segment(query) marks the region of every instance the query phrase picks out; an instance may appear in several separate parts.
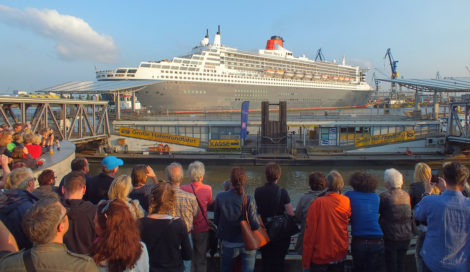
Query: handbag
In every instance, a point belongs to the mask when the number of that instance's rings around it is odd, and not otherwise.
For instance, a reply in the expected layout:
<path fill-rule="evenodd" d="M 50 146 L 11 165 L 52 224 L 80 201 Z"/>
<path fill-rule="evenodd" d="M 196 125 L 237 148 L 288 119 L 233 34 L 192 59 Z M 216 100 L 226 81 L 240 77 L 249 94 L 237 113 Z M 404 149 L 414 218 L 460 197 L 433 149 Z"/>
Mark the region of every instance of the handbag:
<path fill-rule="evenodd" d="M 259 224 L 259 228 L 256 230 L 252 230 L 250 224 L 248 217 L 247 206 L 247 196 L 245 193 L 242 206 L 242 219 L 240 223 L 245 250 L 253 250 L 258 249 L 262 247 L 267 244 L 270 240 L 265 227 L 262 220 L 260 216 L 258 215 Z"/>
<path fill-rule="evenodd" d="M 284 238 L 289 237 L 299 232 L 299 228 L 295 222 L 293 217 L 286 214 L 278 215 L 271 217 L 267 219 L 268 231 L 269 236 L 271 240 L 275 241 Z"/>
<path fill-rule="evenodd" d="M 294 219 L 294 217 L 284 213 L 285 214 L 272 216 L 267 218 L 267 226 L 268 234 L 271 240 L 271 241 L 275 241 L 292 236 L 300 231 L 299 228 Z M 277 201 L 274 203 L 280 203 L 281 194 L 281 190 L 279 187 L 277 193 L 275 200 Z"/>
<path fill-rule="evenodd" d="M 208 219 L 203 212 L 202 207 L 195 192 L 193 185 L 191 183 L 191 187 L 194 194 L 195 195 L 198 206 L 205 220 L 209 227 L 209 235 L 208 248 L 207 250 L 211 256 L 212 258 L 218 250 L 219 248 L 219 241 L 217 237 L 217 227 L 212 221 L 208 220 Z"/>

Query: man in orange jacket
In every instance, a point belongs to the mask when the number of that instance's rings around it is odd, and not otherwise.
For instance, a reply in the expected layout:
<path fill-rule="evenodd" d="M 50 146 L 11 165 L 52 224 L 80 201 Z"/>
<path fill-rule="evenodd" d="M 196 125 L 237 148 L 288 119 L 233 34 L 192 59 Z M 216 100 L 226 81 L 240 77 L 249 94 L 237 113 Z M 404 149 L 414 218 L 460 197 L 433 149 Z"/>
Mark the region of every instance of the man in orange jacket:
<path fill-rule="evenodd" d="M 325 195 L 314 200 L 309 209 L 307 216 L 303 243 L 302 266 L 306 269 L 310 268 L 310 271 L 343 271 L 349 243 L 348 232 L 347 228 L 351 214 L 350 201 L 346 196 L 341 195 L 341 191 L 344 186 L 344 182 L 340 173 L 336 171 L 331 171 L 326 178 L 328 186 L 328 190 Z"/>

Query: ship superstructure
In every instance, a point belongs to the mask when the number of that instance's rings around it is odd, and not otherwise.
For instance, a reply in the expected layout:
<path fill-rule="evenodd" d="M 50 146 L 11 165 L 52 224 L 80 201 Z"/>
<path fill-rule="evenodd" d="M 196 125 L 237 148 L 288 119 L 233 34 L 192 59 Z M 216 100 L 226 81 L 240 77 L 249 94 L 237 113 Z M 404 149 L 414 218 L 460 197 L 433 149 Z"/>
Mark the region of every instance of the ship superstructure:
<path fill-rule="evenodd" d="M 249 99 L 254 107 L 259 107 L 258 102 L 269 100 L 270 102 L 287 101 L 289 107 L 304 107 L 359 106 L 367 103 L 367 99 L 371 91 L 370 86 L 365 82 L 359 66 L 353 66 L 347 65 L 344 59 L 340 64 L 311 60 L 304 56 L 295 57 L 292 52 L 283 47 L 283 39 L 278 36 L 273 36 L 267 42 L 266 48 L 254 52 L 238 50 L 221 44 L 220 28 L 210 45 L 208 32 L 199 45 L 193 48 L 189 54 L 168 60 L 141 62 L 137 68 L 119 68 L 115 70 L 101 71 L 96 72 L 97 80 L 155 80 L 156 84 L 151 85 L 136 94 L 143 105 L 150 106 L 156 110 L 226 110 L 239 109 L 240 103 Z"/>

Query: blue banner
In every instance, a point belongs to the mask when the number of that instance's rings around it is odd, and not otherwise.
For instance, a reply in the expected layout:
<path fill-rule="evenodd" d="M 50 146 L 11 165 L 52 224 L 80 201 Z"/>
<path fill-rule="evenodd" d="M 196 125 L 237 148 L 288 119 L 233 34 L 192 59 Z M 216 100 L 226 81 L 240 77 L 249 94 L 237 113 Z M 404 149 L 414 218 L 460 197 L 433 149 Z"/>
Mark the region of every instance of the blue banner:
<path fill-rule="evenodd" d="M 248 114 L 249 112 L 249 101 L 245 101 L 242 103 L 241 116 L 241 131 L 240 138 L 244 140 L 246 139 L 247 133 Z"/>

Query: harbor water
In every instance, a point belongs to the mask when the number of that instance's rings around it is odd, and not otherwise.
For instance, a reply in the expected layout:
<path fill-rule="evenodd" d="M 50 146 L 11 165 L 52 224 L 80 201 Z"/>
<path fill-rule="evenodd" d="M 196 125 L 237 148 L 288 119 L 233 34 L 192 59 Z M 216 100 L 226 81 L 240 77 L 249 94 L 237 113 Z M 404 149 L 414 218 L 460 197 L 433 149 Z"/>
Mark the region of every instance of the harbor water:
<path fill-rule="evenodd" d="M 340 163 L 331 165 L 311 166 L 281 166 L 282 170 L 282 175 L 279 184 L 288 191 L 292 202 L 295 207 L 300 196 L 305 192 L 309 190 L 308 183 L 308 177 L 311 172 L 319 171 L 325 174 L 332 170 L 337 170 L 342 174 L 345 182 L 344 192 L 352 189 L 349 185 L 349 178 L 355 171 L 364 171 L 373 175 L 378 181 L 378 187 L 376 192 L 380 193 L 386 190 L 383 181 L 383 176 L 384 170 L 391 168 L 395 168 L 403 174 L 404 178 L 404 189 L 408 190 L 409 184 L 413 183 L 414 164 L 407 165 L 405 164 L 395 165 L 372 165 L 364 166 L 344 165 Z M 222 182 L 229 179 L 230 171 L 234 165 L 206 165 L 206 173 L 203 182 L 212 186 L 214 199 L 218 193 L 223 191 Z M 246 170 L 247 178 L 246 191 L 252 195 L 257 187 L 261 186 L 265 183 L 264 172 L 264 166 L 241 166 Z M 166 179 L 164 170 L 167 164 L 149 163 L 159 179 Z M 119 168 L 117 175 L 130 175 L 133 168 L 136 164 L 125 162 L 125 165 Z M 90 175 L 95 175 L 99 173 L 100 169 L 99 163 L 90 163 Z M 186 173 L 182 184 L 189 184 L 189 179 Z M 442 164 L 436 164 L 433 168 L 440 170 Z M 188 165 L 183 165 L 185 171 Z"/>

